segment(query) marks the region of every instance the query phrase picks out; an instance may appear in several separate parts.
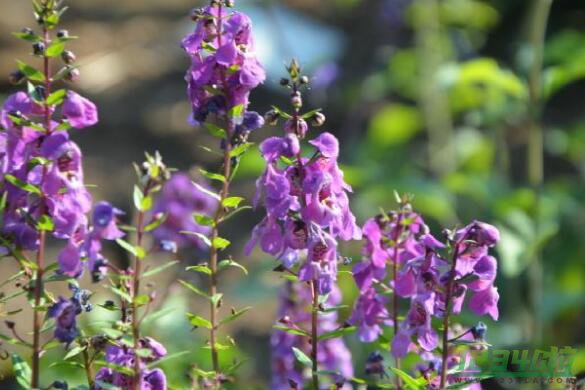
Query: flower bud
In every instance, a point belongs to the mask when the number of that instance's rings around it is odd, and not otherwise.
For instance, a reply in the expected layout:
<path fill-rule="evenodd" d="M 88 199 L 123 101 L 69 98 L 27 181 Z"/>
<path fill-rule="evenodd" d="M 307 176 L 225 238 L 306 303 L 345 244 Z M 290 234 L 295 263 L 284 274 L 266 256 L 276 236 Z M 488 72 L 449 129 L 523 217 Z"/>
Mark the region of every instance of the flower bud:
<path fill-rule="evenodd" d="M 200 20 L 203 16 L 204 15 L 204 11 L 200 8 L 195 8 L 191 10 L 190 15 L 191 20 L 196 21 Z"/>
<path fill-rule="evenodd" d="M 10 74 L 8 78 L 9 83 L 13 85 L 17 85 L 21 83 L 24 80 L 25 76 L 21 71 L 18 70 L 11 73 Z"/>
<path fill-rule="evenodd" d="M 61 57 L 64 63 L 69 64 L 71 64 L 76 61 L 76 56 L 72 51 L 66 50 L 62 52 Z"/>
<path fill-rule="evenodd" d="M 291 103 L 294 108 L 301 108 L 303 103 L 302 104 L 302 99 L 301 94 L 297 91 L 291 95 Z"/>
<path fill-rule="evenodd" d="M 233 0 L 225 0 L 225 6 L 229 8 L 235 7 L 234 6 L 235 4 Z"/>
<path fill-rule="evenodd" d="M 56 33 L 57 38 L 68 38 L 69 36 L 69 34 L 68 30 L 62 29 Z"/>
<path fill-rule="evenodd" d="M 306 76 L 301 76 L 299 80 L 301 84 L 308 84 L 309 82 L 309 78 Z"/>
<path fill-rule="evenodd" d="M 44 86 L 39 85 L 35 87 L 35 93 L 39 98 L 43 100 L 46 99 L 46 91 Z"/>
<path fill-rule="evenodd" d="M 31 36 L 34 35 L 34 31 L 30 28 L 29 27 L 25 27 L 21 29 L 21 33 Z"/>
<path fill-rule="evenodd" d="M 45 51 L 45 47 L 44 43 L 40 42 L 37 42 L 32 45 L 33 50 L 33 54 L 37 56 L 43 56 Z"/>
<path fill-rule="evenodd" d="M 295 134 L 301 139 L 305 137 L 308 130 L 308 124 L 304 119 L 300 118 L 294 118 L 288 120 L 285 124 L 285 132 Z"/>
<path fill-rule="evenodd" d="M 56 389 L 68 390 L 68 386 L 67 382 L 60 380 L 56 380 L 52 383 L 52 387 Z"/>
<path fill-rule="evenodd" d="M 269 110 L 264 116 L 266 124 L 267 123 L 270 125 L 275 126 L 278 122 L 278 120 L 280 116 L 277 112 L 276 110 L 272 109 L 273 110 Z"/>
<path fill-rule="evenodd" d="M 325 115 L 320 112 L 314 113 L 316 114 L 312 116 L 310 120 L 312 125 L 316 127 L 322 126 L 325 123 L 326 119 Z"/>
<path fill-rule="evenodd" d="M 10 329 L 14 329 L 16 324 L 12 321 L 6 320 L 5 323 L 6 327 Z"/>
<path fill-rule="evenodd" d="M 279 83 L 280 83 L 281 86 L 288 86 L 290 83 L 289 79 L 285 78 L 281 78 Z"/>
<path fill-rule="evenodd" d="M 68 67 L 68 68 L 66 71 L 65 80 L 72 82 L 74 82 L 78 79 L 80 75 L 80 71 L 76 68 L 72 67 Z"/>

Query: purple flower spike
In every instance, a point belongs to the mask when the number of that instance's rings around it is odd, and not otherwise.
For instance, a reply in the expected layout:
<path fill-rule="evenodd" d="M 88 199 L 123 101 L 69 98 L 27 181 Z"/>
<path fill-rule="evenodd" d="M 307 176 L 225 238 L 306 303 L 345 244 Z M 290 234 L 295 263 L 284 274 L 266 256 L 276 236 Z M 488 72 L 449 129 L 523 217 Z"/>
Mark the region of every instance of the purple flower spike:
<path fill-rule="evenodd" d="M 98 121 L 98 115 L 97 108 L 94 103 L 78 94 L 69 90 L 63 104 L 62 111 L 63 116 L 68 120 L 72 127 L 80 129 L 95 125 Z"/>

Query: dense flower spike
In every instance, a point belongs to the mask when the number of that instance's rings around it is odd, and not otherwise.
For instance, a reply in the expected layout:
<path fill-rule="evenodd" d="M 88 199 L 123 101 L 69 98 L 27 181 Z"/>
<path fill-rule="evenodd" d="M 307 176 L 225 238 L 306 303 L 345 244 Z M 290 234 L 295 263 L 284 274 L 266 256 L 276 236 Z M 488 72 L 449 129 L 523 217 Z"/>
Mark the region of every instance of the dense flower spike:
<path fill-rule="evenodd" d="M 254 229 L 246 248 L 248 255 L 258 243 L 263 251 L 276 257 L 287 271 L 298 276 L 299 281 L 308 283 L 302 287 L 308 291 L 310 303 L 309 317 L 311 341 L 310 352 L 312 364 L 312 388 L 319 388 L 318 367 L 325 364 L 330 353 L 343 355 L 345 350 L 341 339 L 333 338 L 319 343 L 316 336 L 320 331 L 320 319 L 318 307 L 319 296 L 336 293 L 337 270 L 340 259 L 338 252 L 338 240 L 361 239 L 361 232 L 349 207 L 348 194 L 352 188 L 343 180 L 343 172 L 338 168 L 339 142 L 331 133 L 324 132 L 307 143 L 314 149 L 308 157 L 302 157 L 301 142 L 310 130 L 306 120 L 319 116 L 324 122 L 324 116 L 317 110 L 301 115 L 302 100 L 299 88 L 308 82 L 306 76 L 301 76 L 299 64 L 294 59 L 287 69 L 291 79 L 283 79 L 280 84 L 291 88 L 291 104 L 295 110 L 291 115 L 276 108 L 266 114 L 266 119 L 273 124 L 280 118 L 286 119 L 283 137 L 270 137 L 261 143 L 260 150 L 266 163 L 266 169 L 256 183 L 257 191 L 253 205 L 258 206 L 262 202 L 267 214 Z M 273 337 L 273 344 L 282 342 L 275 354 L 283 357 L 275 368 L 283 371 L 273 377 L 273 388 L 283 387 L 297 376 L 293 369 L 291 335 L 276 333 Z"/>
<path fill-rule="evenodd" d="M 229 10 L 221 1 L 214 1 L 211 5 L 195 11 L 196 26 L 194 32 L 183 39 L 182 46 L 191 58 L 192 64 L 186 75 L 189 96 L 192 106 L 194 123 L 204 123 L 211 113 L 219 117 L 228 115 L 229 111 L 235 107 L 247 108 L 250 91 L 265 80 L 265 71 L 255 55 L 251 21 L 245 14 Z M 262 126 L 263 122 L 257 113 L 248 113 L 239 125 L 242 132 L 249 132 Z"/>
<path fill-rule="evenodd" d="M 80 129 L 95 125 L 98 121 L 97 109 L 94 103 L 71 90 L 54 88 L 59 80 L 72 81 L 79 71 L 74 68 L 75 55 L 64 48 L 71 37 L 64 29 L 52 34 L 67 7 L 62 7 L 61 2 L 49 1 L 32 2 L 39 33 L 28 27 L 13 35 L 31 44 L 33 55 L 42 60 L 42 68 L 38 70 L 22 61 L 18 62 L 18 70 L 9 78 L 16 84 L 27 79 L 27 92 L 16 92 L 8 97 L 0 110 L 0 170 L 2 174 L 0 189 L 2 223 L 0 227 L 1 253 L 9 253 L 18 259 L 24 273 L 30 280 L 33 309 L 32 373 L 30 383 L 32 388 L 39 388 L 41 351 L 40 334 L 44 322 L 43 311 L 56 321 L 55 337 L 68 345 L 77 337 L 76 317 L 85 305 L 79 289 L 71 299 L 60 298 L 53 303 L 46 299 L 45 282 L 49 278 L 45 256 L 45 248 L 48 237 L 67 241 L 58 256 L 60 277 L 80 277 L 86 263 L 93 275 L 103 274 L 106 261 L 101 254 L 101 239 L 111 240 L 122 236 L 115 226 L 115 218 L 109 217 L 107 225 L 100 226 L 100 208 L 115 209 L 105 204 L 97 204 L 92 222 L 88 216 L 92 208 L 92 198 L 85 185 L 81 149 L 69 136 L 68 130 L 72 128 Z M 36 251 L 36 258 L 34 262 L 27 259 L 26 251 Z M 59 71 L 56 61 L 60 54 L 65 63 Z"/>
<path fill-rule="evenodd" d="M 499 234 L 496 228 L 485 223 L 476 221 L 455 232 L 447 232 L 447 243 L 442 243 L 429 233 L 429 229 L 420 216 L 412 211 L 408 197 L 400 199 L 401 207 L 398 211 L 381 215 L 366 222 L 363 229 L 366 241 L 363 251 L 363 260 L 354 267 L 354 278 L 360 294 L 349 322 L 359 326 L 359 335 L 362 341 L 373 342 L 383 333 L 382 327 L 393 325 L 395 332 L 391 349 L 398 367 L 401 360 L 409 351 L 416 352 L 435 362 L 423 370 L 428 379 L 441 384 L 442 364 L 448 361 L 449 355 L 444 352 L 442 357 L 436 357 L 431 352 L 437 350 L 440 344 L 440 334 L 433 328 L 432 318 L 441 318 L 444 322 L 444 328 L 450 331 L 449 314 L 460 313 L 464 306 L 465 297 L 468 291 L 474 292 L 467 306 L 477 315 L 489 315 L 496 321 L 498 317 L 497 303 L 499 296 L 494 285 L 497 265 L 496 259 L 488 254 L 488 249 L 497 243 Z M 410 299 L 411 306 L 404 320 L 398 321 L 397 304 L 400 297 Z M 390 315 L 386 308 L 389 288 L 393 291 Z M 443 352 L 448 350 L 449 334 L 444 330 L 443 341 Z M 480 328 L 478 334 L 486 333 Z"/>
<path fill-rule="evenodd" d="M 226 375 L 221 372 L 217 335 L 222 294 L 218 292 L 219 252 L 229 246 L 230 241 L 220 236 L 220 224 L 239 210 L 239 205 L 243 198 L 230 196 L 230 185 L 242 155 L 251 145 L 247 140 L 250 132 L 264 125 L 264 119 L 256 113 L 248 110 L 250 92 L 265 80 L 265 71 L 256 57 L 251 22 L 247 15 L 229 10 L 235 3 L 231 0 L 211 0 L 209 6 L 194 11 L 191 16 L 196 23 L 195 31 L 183 39 L 182 46 L 191 59 L 191 65 L 186 75 L 188 96 L 192 106 L 192 116 L 189 123 L 206 127 L 214 137 L 221 138 L 222 164 L 220 173 L 202 171 L 207 178 L 221 182 L 221 189 L 216 193 L 212 190 L 203 189 L 203 192 L 217 200 L 217 207 L 212 216 L 199 214 L 194 216 L 197 222 L 209 226 L 209 238 L 199 227 L 187 233 L 209 246 L 209 263 L 196 268 L 209 276 L 210 317 L 209 321 L 210 348 L 213 371 L 208 375 L 203 375 L 213 388 L 219 388 Z M 231 260 L 227 260 L 232 264 L 238 264 Z"/>
<path fill-rule="evenodd" d="M 295 388 L 302 389 L 305 380 L 300 366 L 296 359 L 292 348 L 296 348 L 309 355 L 311 346 L 307 339 L 303 336 L 292 334 L 282 330 L 276 330 L 271 337 L 272 357 L 272 378 L 270 388 L 274 390 Z M 307 285 L 287 282 L 280 294 L 280 303 L 278 315 L 282 325 L 299 329 L 304 329 L 310 326 L 311 320 L 310 308 L 312 303 L 311 292 Z M 330 338 L 319 343 L 318 363 L 321 369 L 338 374 L 331 374 L 329 379 L 333 384 L 337 384 L 342 388 L 351 388 L 345 381 L 353 377 L 353 369 L 350 352 L 341 338 Z M 319 316 L 318 323 L 318 331 L 319 335 L 339 329 L 338 317 L 336 312 L 332 312 Z M 331 293 L 325 303 L 329 308 L 341 304 L 341 294 L 337 286 L 333 286 Z"/>

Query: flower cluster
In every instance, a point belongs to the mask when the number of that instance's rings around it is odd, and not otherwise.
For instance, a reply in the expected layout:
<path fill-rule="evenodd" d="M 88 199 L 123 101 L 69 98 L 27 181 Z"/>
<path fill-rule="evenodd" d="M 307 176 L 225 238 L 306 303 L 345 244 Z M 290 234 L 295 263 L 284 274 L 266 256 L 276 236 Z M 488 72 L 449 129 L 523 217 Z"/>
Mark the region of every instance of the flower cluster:
<path fill-rule="evenodd" d="M 194 32 L 183 39 L 182 46 L 191 58 L 191 66 L 186 75 L 188 94 L 193 110 L 192 124 L 204 123 L 212 113 L 219 117 L 231 115 L 230 111 L 235 107 L 247 108 L 250 91 L 265 80 L 265 71 L 255 55 L 251 20 L 243 13 L 230 11 L 222 1 L 214 1 L 209 6 L 193 11 L 192 18 L 197 22 Z M 231 135 L 235 138 L 246 138 L 249 132 L 263 126 L 263 120 L 256 112 L 250 112 L 244 114 Z"/>
<path fill-rule="evenodd" d="M 136 350 L 122 343 L 107 347 L 105 355 L 105 361 L 116 368 L 103 367 L 97 373 L 95 378 L 96 382 L 92 390 L 104 390 L 113 386 L 118 388 L 127 389 L 135 388 L 134 376 L 123 373 L 123 369 L 132 370 L 135 364 Z M 166 376 L 162 370 L 158 368 L 151 369 L 147 368 L 147 363 L 153 363 L 165 356 L 168 352 L 163 345 L 149 337 L 140 339 L 141 353 L 147 357 L 141 357 L 140 362 L 141 369 L 140 374 L 140 390 L 167 390 L 167 385 Z M 99 383 L 110 386 L 103 386 Z"/>
<path fill-rule="evenodd" d="M 305 379 L 293 352 L 294 347 L 308 354 L 311 348 L 308 338 L 281 330 L 277 330 L 271 335 L 272 361 L 272 372 L 271 389 L 275 390 L 296 389 L 304 388 Z M 305 329 L 310 325 L 311 319 L 310 309 L 311 303 L 311 291 L 306 285 L 287 282 L 280 294 L 280 302 L 278 315 L 280 319 L 280 323 L 290 328 Z M 318 343 L 318 364 L 321 369 L 332 373 L 331 378 L 332 382 L 340 386 L 344 386 L 345 381 L 353 376 L 353 368 L 350 352 L 341 338 L 331 338 Z M 319 335 L 339 329 L 338 316 L 335 310 L 320 316 L 318 320 L 318 331 Z M 325 304 L 332 307 L 341 304 L 341 294 L 337 286 L 333 286 L 332 290 Z"/>
<path fill-rule="evenodd" d="M 6 194 L 7 203 L 4 212 L 2 234 L 8 237 L 19 247 L 25 250 L 37 250 L 39 237 L 37 231 L 41 224 L 44 229 L 52 231 L 54 238 L 70 239 L 87 229 L 87 214 L 91 209 L 91 196 L 85 187 L 83 179 L 82 154 L 78 146 L 63 129 L 63 122 L 80 129 L 97 123 L 97 115 L 95 105 L 77 94 L 69 91 L 63 100 L 61 108 L 61 122 L 50 119 L 50 127 L 45 129 L 37 123 L 44 121 L 47 114 L 54 115 L 54 106 L 45 107 L 23 92 L 17 92 L 8 98 L 0 111 L 0 125 L 6 130 L 0 133 L 0 170 L 3 178 L 1 183 Z"/>
<path fill-rule="evenodd" d="M 485 223 L 476 221 L 454 232 L 445 231 L 446 242 L 442 243 L 430 234 L 429 229 L 420 216 L 405 201 L 399 211 L 386 214 L 368 220 L 362 229 L 366 240 L 363 250 L 363 260 L 354 267 L 354 278 L 360 293 L 349 322 L 359 327 L 359 336 L 362 341 L 369 342 L 375 341 L 382 334 L 384 326 L 394 325 L 396 333 L 392 340 L 392 354 L 397 358 L 403 358 L 409 351 L 418 353 L 427 359 L 435 372 L 440 372 L 442 366 L 435 361 L 442 359 L 431 354 L 439 345 L 439 335 L 432 325 L 433 317 L 444 319 L 451 314 L 460 314 L 468 290 L 473 292 L 468 307 L 477 315 L 490 315 L 494 321 L 498 319 L 498 293 L 493 284 L 496 276 L 496 259 L 488 254 L 488 250 L 495 245 L 500 236 L 496 228 Z M 410 299 L 410 307 L 403 321 L 398 321 L 396 302 L 398 297 Z M 483 340 L 484 329 L 466 333 L 466 337 L 473 333 L 475 340 Z M 388 309 L 389 301 L 388 291 L 392 291 L 395 298 L 391 314 Z M 457 337 L 449 332 L 449 337 Z M 427 366 L 425 373 L 430 375 Z"/>
<path fill-rule="evenodd" d="M 173 252 L 182 247 L 195 247 L 204 248 L 201 239 L 192 234 L 183 234 L 180 232 L 193 232 L 208 235 L 210 231 L 210 226 L 197 224 L 194 218 L 194 214 L 201 216 L 211 216 L 217 208 L 217 200 L 209 195 L 207 184 L 202 182 L 196 183 L 192 181 L 188 174 L 181 172 L 173 174 L 171 178 L 164 185 L 152 210 L 153 215 L 159 214 L 164 215 L 164 221 L 153 232 L 153 236 L 162 250 Z"/>
<path fill-rule="evenodd" d="M 299 261 L 301 251 L 306 250 L 307 256 L 299 271 L 299 280 L 304 281 L 317 281 L 319 294 L 329 293 L 336 279 L 338 258 L 337 245 L 337 237 L 343 240 L 358 239 L 362 236 L 349 207 L 347 192 L 351 191 L 351 187 L 343 181 L 343 172 L 338 168 L 337 161 L 339 147 L 337 139 L 331 133 L 323 133 L 309 143 L 317 149 L 311 158 L 301 157 L 299 139 L 296 133 L 289 133 L 282 137 L 271 137 L 261 143 L 260 150 L 267 163 L 266 171 L 257 181 L 257 193 L 254 205 L 258 205 L 263 194 L 266 216 L 253 230 L 253 236 L 247 247 L 248 254 L 258 241 L 262 250 L 279 258 L 285 267 L 290 268 Z M 280 167 L 281 158 L 287 159 L 291 163 Z"/>

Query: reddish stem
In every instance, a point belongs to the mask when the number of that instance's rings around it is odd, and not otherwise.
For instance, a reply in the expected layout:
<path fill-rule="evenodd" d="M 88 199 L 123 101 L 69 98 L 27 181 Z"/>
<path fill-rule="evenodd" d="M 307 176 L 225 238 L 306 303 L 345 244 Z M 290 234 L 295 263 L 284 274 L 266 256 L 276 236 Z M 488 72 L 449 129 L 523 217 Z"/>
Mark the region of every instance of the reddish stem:
<path fill-rule="evenodd" d="M 442 352 L 442 361 L 441 372 L 440 389 L 444 389 L 446 385 L 448 350 L 448 346 L 449 340 L 448 336 L 449 326 L 449 320 L 451 308 L 452 291 L 455 275 L 456 266 L 459 253 L 459 241 L 454 245 L 454 249 L 449 277 L 446 288 L 445 303 L 445 311 L 443 319 L 443 329 Z"/>

